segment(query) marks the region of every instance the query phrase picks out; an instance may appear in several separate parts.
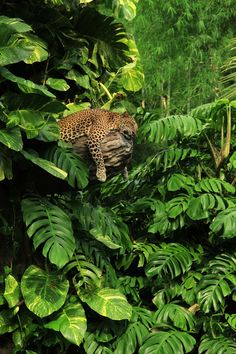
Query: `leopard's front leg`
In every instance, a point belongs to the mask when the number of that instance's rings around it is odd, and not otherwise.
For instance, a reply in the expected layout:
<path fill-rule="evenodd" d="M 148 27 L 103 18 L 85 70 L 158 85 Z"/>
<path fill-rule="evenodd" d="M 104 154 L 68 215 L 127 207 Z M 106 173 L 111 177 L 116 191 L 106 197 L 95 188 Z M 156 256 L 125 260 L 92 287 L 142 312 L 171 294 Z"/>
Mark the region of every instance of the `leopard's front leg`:
<path fill-rule="evenodd" d="M 96 175 L 97 179 L 101 182 L 105 182 L 106 180 L 106 169 L 101 149 L 101 143 L 105 135 L 105 132 L 99 132 L 95 129 L 91 129 L 90 133 L 89 134 L 87 144 L 92 157 L 96 165 L 97 171 L 96 170 Z"/>

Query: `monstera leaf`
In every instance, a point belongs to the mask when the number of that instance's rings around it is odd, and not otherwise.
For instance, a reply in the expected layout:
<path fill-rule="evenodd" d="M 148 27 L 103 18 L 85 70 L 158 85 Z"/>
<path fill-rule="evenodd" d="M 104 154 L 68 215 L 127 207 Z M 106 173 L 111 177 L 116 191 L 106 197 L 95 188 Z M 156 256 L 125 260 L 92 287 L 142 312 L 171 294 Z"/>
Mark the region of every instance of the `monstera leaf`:
<path fill-rule="evenodd" d="M 86 187 L 88 183 L 88 171 L 87 167 L 83 161 L 79 157 L 79 156 L 74 153 L 70 147 L 66 146 L 67 145 L 60 142 L 61 146 L 55 146 L 48 150 L 45 157 L 52 162 L 59 168 L 67 172 L 67 181 L 70 186 L 77 188 L 82 188 L 82 189 Z"/>
<path fill-rule="evenodd" d="M 194 256 L 193 252 L 188 249 L 181 244 L 173 243 L 168 244 L 163 244 L 161 248 L 157 251 L 151 254 L 149 261 L 146 268 L 146 273 L 148 277 L 152 277 L 156 276 L 163 277 L 169 277 L 173 279 L 179 275 L 185 273 L 190 269 L 192 264 L 194 260 Z"/>
<path fill-rule="evenodd" d="M 69 282 L 61 275 L 54 274 L 50 274 L 39 268 L 32 265 L 27 268 L 23 275 L 21 282 L 21 289 L 25 303 L 29 310 L 31 311 L 39 317 L 44 318 L 42 317 L 48 316 L 62 307 L 65 301 L 69 287 Z"/>
<path fill-rule="evenodd" d="M 157 324 L 161 324 L 165 323 L 166 324 L 173 325 L 178 328 L 184 331 L 193 331 L 196 325 L 196 321 L 192 313 L 186 309 L 179 305 L 174 303 L 168 303 L 159 308 L 156 312 L 154 316 L 156 325 Z"/>
<path fill-rule="evenodd" d="M 175 330 L 171 330 L 167 332 L 162 331 L 158 331 L 158 332 L 150 335 L 144 343 L 139 350 L 139 354 L 177 354 L 175 353 L 181 354 L 190 353 L 193 349 L 196 342 L 194 338 L 188 333 Z"/>
<path fill-rule="evenodd" d="M 232 354 L 236 352 L 236 344 L 235 339 L 222 336 L 217 336 L 217 338 L 207 337 L 209 336 L 203 336 L 199 347 L 199 354 L 204 354 L 202 353 L 209 354 L 214 354 L 225 353 Z"/>
<path fill-rule="evenodd" d="M 212 239 L 214 240 L 217 239 L 216 235 L 220 235 L 220 239 L 230 239 L 236 237 L 236 207 L 232 208 L 228 208 L 220 212 L 214 219 L 210 226 Z"/>
<path fill-rule="evenodd" d="M 186 137 L 194 136 L 200 133 L 202 129 L 202 125 L 200 120 L 189 115 L 183 116 L 185 115 L 177 115 L 169 116 L 161 118 L 154 120 L 154 118 L 157 118 L 155 114 L 153 114 L 153 120 L 143 126 L 140 130 L 140 134 L 146 137 L 148 141 L 152 143 L 161 144 L 178 138 L 182 139 Z"/>
<path fill-rule="evenodd" d="M 36 155 L 34 151 L 29 152 L 25 151 L 22 150 L 21 153 L 25 158 L 31 161 L 31 162 L 45 170 L 52 175 L 63 180 L 67 178 L 67 173 L 56 166 L 56 165 L 49 161 L 41 158 Z"/>
<path fill-rule="evenodd" d="M 55 264 L 60 268 L 62 267 L 71 260 L 75 247 L 75 241 L 70 218 L 62 209 L 46 200 L 38 197 L 30 197 L 32 198 L 23 199 L 21 205 L 22 207 L 23 217 L 27 227 L 27 233 L 30 238 L 32 237 L 35 249 L 36 249 L 43 244 L 43 248 L 42 252 L 45 257 L 48 256 L 51 263 Z"/>
<path fill-rule="evenodd" d="M 236 279 L 235 270 L 236 258 L 235 254 L 222 254 L 215 257 L 215 259 L 211 260 L 207 266 L 206 269 L 207 274 L 203 275 L 199 283 L 198 288 L 198 302 L 201 308 L 205 313 L 209 313 L 213 309 L 216 311 L 223 311 L 225 304 L 225 299 L 232 294 L 234 296 L 232 289 L 236 286 Z"/>
<path fill-rule="evenodd" d="M 130 323 L 125 333 L 121 335 L 118 339 L 115 344 L 115 348 L 114 354 L 131 354 L 136 353 L 138 348 L 140 348 L 140 347 L 146 338 L 149 334 L 147 327 L 140 322 L 136 322 L 134 323 Z"/>

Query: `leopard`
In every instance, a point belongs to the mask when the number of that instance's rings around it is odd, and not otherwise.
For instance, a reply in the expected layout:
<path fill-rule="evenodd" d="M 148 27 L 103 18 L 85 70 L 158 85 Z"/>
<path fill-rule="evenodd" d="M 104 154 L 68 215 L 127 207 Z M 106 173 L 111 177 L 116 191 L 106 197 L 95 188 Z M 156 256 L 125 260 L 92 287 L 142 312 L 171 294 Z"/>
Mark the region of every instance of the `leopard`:
<path fill-rule="evenodd" d="M 85 109 L 68 115 L 59 121 L 60 140 L 73 144 L 80 136 L 87 136 L 87 147 L 96 166 L 96 177 L 101 182 L 105 182 L 107 178 L 106 169 L 101 148 L 101 144 L 105 136 L 112 131 L 116 131 L 123 135 L 127 139 L 133 139 L 137 133 L 138 126 L 134 118 L 126 112 L 122 114 L 103 109 L 95 108 L 96 109 L 89 108 L 91 109 Z M 127 170 L 125 170 L 123 175 L 127 175 Z"/>

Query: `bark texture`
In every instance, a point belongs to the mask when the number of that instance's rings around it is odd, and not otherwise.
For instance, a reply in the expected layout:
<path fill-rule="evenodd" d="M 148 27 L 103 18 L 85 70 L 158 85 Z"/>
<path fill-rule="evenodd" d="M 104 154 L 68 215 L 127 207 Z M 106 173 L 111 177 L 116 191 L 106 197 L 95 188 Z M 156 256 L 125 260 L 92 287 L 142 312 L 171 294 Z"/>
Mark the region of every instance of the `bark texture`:
<path fill-rule="evenodd" d="M 106 168 L 108 178 L 124 171 L 125 167 L 130 163 L 132 157 L 133 147 L 133 141 L 131 137 L 120 133 L 115 131 L 110 131 L 105 137 L 101 143 L 101 147 Z M 89 167 L 90 173 L 90 177 L 92 180 L 96 179 L 96 166 L 89 152 L 87 145 L 87 136 L 82 136 L 77 139 L 73 145 L 74 151 L 80 155 L 87 163 Z"/>

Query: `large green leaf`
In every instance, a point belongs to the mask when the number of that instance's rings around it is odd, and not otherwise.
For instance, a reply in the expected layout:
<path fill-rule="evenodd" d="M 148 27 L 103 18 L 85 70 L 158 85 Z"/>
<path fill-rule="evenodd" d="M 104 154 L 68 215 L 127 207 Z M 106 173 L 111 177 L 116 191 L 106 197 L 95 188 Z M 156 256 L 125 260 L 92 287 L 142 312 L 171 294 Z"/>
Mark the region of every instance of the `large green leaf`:
<path fill-rule="evenodd" d="M 216 239 L 217 242 L 217 240 L 216 235 L 220 235 L 220 239 L 230 239 L 236 237 L 236 207 L 232 208 L 228 208 L 224 210 L 217 214 L 210 226 L 212 239 Z"/>
<path fill-rule="evenodd" d="M 0 16 L 0 24 L 5 26 L 8 28 L 9 32 L 13 33 L 16 32 L 23 33 L 27 32 L 32 31 L 32 27 L 25 23 L 22 19 L 18 18 L 12 18 L 5 16 Z"/>
<path fill-rule="evenodd" d="M 7 333 L 13 332 L 18 326 L 18 324 L 13 318 L 15 314 L 16 310 L 14 309 L 10 309 L 6 310 L 1 310 L 0 313 L 0 335 Z M 18 307 L 17 312 L 19 309 Z"/>
<path fill-rule="evenodd" d="M 29 310 L 38 316 L 42 318 L 48 316 L 62 307 L 66 299 L 67 294 L 69 289 L 69 282 L 61 275 L 54 274 L 50 274 L 39 268 L 33 265 L 27 268 L 22 277 L 21 284 L 21 289 L 25 303 Z"/>
<path fill-rule="evenodd" d="M 222 336 L 218 336 L 215 338 L 213 338 L 209 336 L 204 336 L 201 341 L 200 343 L 199 350 L 199 354 L 205 353 L 206 354 L 234 354 L 236 351 L 236 344 L 235 339 Z"/>
<path fill-rule="evenodd" d="M 22 150 L 21 153 L 25 158 L 31 161 L 31 162 L 45 170 L 52 175 L 63 180 L 67 178 L 67 172 L 64 171 L 59 168 L 53 163 L 47 160 L 38 157 L 34 151 L 29 152 Z"/>
<path fill-rule="evenodd" d="M 58 79 L 50 77 L 46 81 L 46 85 L 56 90 L 61 91 L 67 91 L 70 87 L 64 79 Z"/>
<path fill-rule="evenodd" d="M 42 61 L 47 59 L 48 55 L 46 45 L 43 41 L 36 36 L 28 32 L 32 31 L 31 27 L 20 19 L 18 18 L 11 18 L 4 16 L 0 16 L 0 65 L 3 66 L 23 61 L 26 63 L 33 63 L 37 61 Z"/>
<path fill-rule="evenodd" d="M 100 206 L 95 207 L 89 203 L 83 203 L 82 207 L 75 212 L 81 224 L 83 230 L 87 231 L 97 240 L 105 245 L 111 249 L 120 249 L 123 254 L 126 249 L 132 249 L 132 244 L 130 239 L 129 232 L 127 225 L 123 222 L 121 218 L 115 214 L 112 210 L 107 209 Z"/>
<path fill-rule="evenodd" d="M 198 285 L 198 302 L 202 310 L 206 313 L 208 313 L 212 310 L 219 311 L 223 311 L 225 304 L 225 300 L 229 295 L 233 294 L 233 289 L 236 285 L 236 277 L 235 273 L 236 265 L 236 258 L 234 254 L 222 254 L 215 257 L 215 259 L 211 260 L 205 270 L 206 272 L 201 279 Z"/>
<path fill-rule="evenodd" d="M 169 277 L 172 279 L 188 271 L 193 263 L 195 256 L 193 250 L 188 249 L 181 244 L 173 243 L 168 244 L 163 244 L 159 250 L 151 254 L 146 269 L 146 273 L 148 277 L 158 276 L 161 277 Z"/>
<path fill-rule="evenodd" d="M 196 198 L 192 198 L 190 202 L 187 211 L 187 215 L 193 220 L 197 220 L 206 219 L 210 216 L 210 211 L 215 208 L 216 200 L 213 195 L 209 193 L 205 193 Z"/>
<path fill-rule="evenodd" d="M 84 162 L 80 159 L 78 155 L 74 153 L 68 146 L 66 147 L 60 146 L 56 147 L 55 146 L 48 150 L 46 154 L 46 158 L 51 161 L 59 168 L 67 172 L 68 175 L 67 178 L 68 183 L 73 187 L 78 188 L 82 188 L 82 189 L 86 187 L 88 183 L 88 170 Z"/>
<path fill-rule="evenodd" d="M 155 120 L 150 121 L 148 124 L 143 125 L 140 130 L 140 134 L 146 137 L 147 140 L 152 143 L 160 144 L 176 139 L 180 138 L 181 139 L 197 135 L 201 132 L 202 128 L 201 122 L 197 119 L 196 119 L 189 115 L 183 116 L 185 115 L 176 115 L 172 116 L 169 116 Z M 152 118 L 158 118 L 155 113 Z"/>
<path fill-rule="evenodd" d="M 27 227 L 27 232 L 28 236 L 33 238 L 34 246 L 36 250 L 40 245 L 44 244 L 42 252 L 45 257 L 48 256 L 51 263 L 55 264 L 60 268 L 62 267 L 71 260 L 75 247 L 75 240 L 73 234 L 72 226 L 70 218 L 62 209 L 46 200 L 38 197 L 30 197 L 32 198 L 23 199 L 21 205 L 22 207 L 23 217 Z"/>
<path fill-rule="evenodd" d="M 179 305 L 174 303 L 168 303 L 159 308 L 154 315 L 156 326 L 165 324 L 169 325 L 173 325 L 178 328 L 184 331 L 193 331 L 195 328 L 196 324 L 196 320 L 191 312 Z"/>
<path fill-rule="evenodd" d="M 60 331 L 63 336 L 70 342 L 75 344 L 79 346 L 83 339 L 86 331 L 87 326 L 87 322 L 84 310 L 80 302 L 74 303 L 69 303 L 64 306 L 56 317 L 56 319 L 46 324 L 44 327 L 57 331 Z"/>
<path fill-rule="evenodd" d="M 197 191 L 203 191 L 212 193 L 216 193 L 221 194 L 224 192 L 226 192 L 234 194 L 235 192 L 235 187 L 231 184 L 225 181 L 215 178 L 205 178 L 200 180 L 198 184 L 196 184 L 195 189 Z"/>
<path fill-rule="evenodd" d="M 179 190 L 184 189 L 188 190 L 190 186 L 190 188 L 195 184 L 194 181 L 194 179 L 190 176 L 185 175 L 176 173 L 173 173 L 168 180 L 167 185 L 168 192 L 169 191 L 175 191 Z"/>
<path fill-rule="evenodd" d="M 124 18 L 129 21 L 132 21 L 136 15 L 136 3 L 139 1 L 135 0 L 113 0 L 112 2 L 112 6 L 114 14 L 114 16 L 119 18 Z"/>
<path fill-rule="evenodd" d="M 165 331 L 159 331 L 156 333 L 150 335 L 144 343 L 139 350 L 138 354 L 174 354 L 178 353 L 179 354 L 183 354 L 188 353 L 192 351 L 196 342 L 196 341 L 192 336 L 187 333 L 175 330 Z"/>
<path fill-rule="evenodd" d="M 105 317 L 115 320 L 119 320 L 130 319 L 132 312 L 132 307 L 127 301 L 126 297 L 116 289 L 106 288 L 102 288 L 104 289 L 98 290 L 92 294 L 83 294 L 79 293 L 82 301 L 88 303 L 86 304 L 96 312 Z"/>
<path fill-rule="evenodd" d="M 0 129 L 0 142 L 5 145 L 9 148 L 16 151 L 20 151 L 23 147 L 23 144 L 20 129 L 17 127 L 13 127 L 15 128 L 4 129 Z"/>
<path fill-rule="evenodd" d="M 146 326 L 144 325 L 139 321 L 132 323 L 130 323 L 125 333 L 120 336 L 115 343 L 114 348 L 115 346 L 114 354 L 132 354 L 137 352 L 137 349 L 139 349 L 146 338 L 149 334 L 149 332 Z"/>
<path fill-rule="evenodd" d="M 5 286 L 4 297 L 6 300 L 8 304 L 9 308 L 11 308 L 15 306 L 19 303 L 20 297 L 20 289 L 19 284 L 15 278 L 15 277 L 10 274 L 5 278 Z"/>
<path fill-rule="evenodd" d="M 21 129 L 25 131 L 28 139 L 35 138 L 38 134 L 40 129 L 45 125 L 46 125 L 46 122 L 44 118 L 44 114 L 42 112 L 30 110 L 19 110 L 15 111 L 11 111 L 8 117 L 7 127 L 10 127 L 18 125 Z"/>
<path fill-rule="evenodd" d="M 33 81 L 25 79 L 21 77 L 17 76 L 12 73 L 7 69 L 2 67 L 1 69 L 0 67 L 0 75 L 4 77 L 6 79 L 17 84 L 20 90 L 25 93 L 34 93 L 47 96 L 53 98 L 55 98 L 55 95 L 50 92 L 42 85 L 35 84 Z"/>

